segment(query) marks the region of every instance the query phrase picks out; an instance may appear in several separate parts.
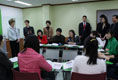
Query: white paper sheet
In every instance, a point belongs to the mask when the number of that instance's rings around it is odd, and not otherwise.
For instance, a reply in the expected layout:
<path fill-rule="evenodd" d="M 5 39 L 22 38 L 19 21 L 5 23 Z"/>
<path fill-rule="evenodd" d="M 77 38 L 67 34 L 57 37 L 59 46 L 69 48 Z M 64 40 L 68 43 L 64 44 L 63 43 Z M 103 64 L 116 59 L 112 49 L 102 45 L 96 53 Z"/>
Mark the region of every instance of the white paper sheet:
<path fill-rule="evenodd" d="M 52 68 L 57 70 L 61 69 L 61 68 L 63 65 L 63 63 L 55 62 L 53 62 L 49 60 L 46 61 L 52 66 Z"/>
<path fill-rule="evenodd" d="M 10 61 L 13 62 L 17 62 L 18 61 L 18 57 L 13 57 L 15 58 L 10 58 Z"/>
<path fill-rule="evenodd" d="M 74 61 L 75 60 L 70 60 L 72 61 L 69 61 L 63 64 L 63 68 L 66 69 L 72 68 Z"/>

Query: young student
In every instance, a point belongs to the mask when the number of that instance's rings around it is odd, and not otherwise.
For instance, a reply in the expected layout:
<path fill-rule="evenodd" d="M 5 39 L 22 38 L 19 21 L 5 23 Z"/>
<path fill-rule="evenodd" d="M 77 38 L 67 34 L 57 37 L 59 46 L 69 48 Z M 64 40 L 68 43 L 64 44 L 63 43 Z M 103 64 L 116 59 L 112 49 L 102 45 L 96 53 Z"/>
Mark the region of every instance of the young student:
<path fill-rule="evenodd" d="M 30 35 L 26 38 L 24 46 L 24 50 L 18 54 L 18 58 L 19 68 L 21 72 L 29 72 L 34 73 L 35 72 L 39 74 L 39 76 L 40 80 L 42 80 L 41 75 L 41 69 L 45 70 L 49 72 L 53 70 L 52 69 L 51 65 L 47 63 L 43 56 L 39 54 L 39 41 L 37 37 L 38 36 L 32 35 Z"/>
<path fill-rule="evenodd" d="M 56 30 L 56 34 L 53 38 L 53 43 L 64 44 L 65 42 L 65 37 L 60 33 L 62 33 L 62 29 L 61 28 L 57 28 Z"/>
<path fill-rule="evenodd" d="M 3 51 L 1 50 L 3 42 L 3 37 L 4 36 L 0 35 L 0 80 L 12 80 L 12 74 L 11 76 L 12 73 L 11 68 L 13 68 L 13 64 L 12 63 L 7 57 Z"/>
<path fill-rule="evenodd" d="M 48 43 L 47 36 L 45 34 L 44 36 L 42 30 L 39 29 L 37 32 L 38 38 L 40 43 L 43 44 L 47 44 Z"/>
<path fill-rule="evenodd" d="M 107 40 L 108 38 L 108 43 L 105 50 L 108 52 L 106 54 L 114 55 L 118 55 L 118 42 L 114 36 L 113 38 L 113 34 L 114 34 L 112 30 L 109 30 L 106 35 Z"/>
<path fill-rule="evenodd" d="M 52 43 L 53 33 L 53 28 L 51 26 L 51 21 L 47 20 L 46 23 L 46 27 L 43 29 L 44 33 L 47 37 L 49 43 Z"/>
<path fill-rule="evenodd" d="M 85 55 L 77 56 L 74 61 L 74 64 L 72 68 L 72 72 L 74 72 L 84 74 L 98 74 L 106 72 L 106 65 L 105 60 L 101 59 L 98 58 L 98 41 L 94 38 L 89 37 L 89 38 L 86 42 L 86 44 L 84 44 L 85 51 Z"/>
<path fill-rule="evenodd" d="M 77 36 L 76 35 L 74 30 L 69 30 L 69 36 L 67 42 L 68 44 L 73 45 L 77 45 L 81 44 L 80 38 Z"/>
<path fill-rule="evenodd" d="M 25 26 L 23 30 L 25 38 L 29 35 L 35 34 L 34 29 L 33 27 L 29 25 L 30 21 L 28 20 L 23 21 L 25 22 L 26 28 Z"/>
<path fill-rule="evenodd" d="M 10 27 L 8 29 L 8 39 L 10 42 L 11 51 L 12 53 L 12 57 L 18 56 L 17 55 L 19 51 L 19 47 L 20 37 L 20 33 L 19 28 L 18 30 L 15 26 L 15 20 L 14 19 L 10 19 L 9 22 Z"/>
<path fill-rule="evenodd" d="M 97 32 L 96 31 L 92 31 L 90 35 L 88 38 L 87 38 L 86 39 L 84 42 L 85 44 L 87 39 L 90 39 L 89 38 L 90 37 L 97 39 L 98 43 L 99 46 L 104 48 L 106 40 L 105 42 L 105 40 L 103 41 L 102 42 L 101 38 L 97 37 Z"/>

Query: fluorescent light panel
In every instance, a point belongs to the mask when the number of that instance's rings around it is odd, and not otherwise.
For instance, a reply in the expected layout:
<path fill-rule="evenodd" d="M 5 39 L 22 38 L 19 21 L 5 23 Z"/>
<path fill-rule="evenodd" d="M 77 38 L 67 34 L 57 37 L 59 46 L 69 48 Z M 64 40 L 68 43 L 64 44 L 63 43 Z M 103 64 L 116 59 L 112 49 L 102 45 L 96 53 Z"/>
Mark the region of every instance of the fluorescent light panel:
<path fill-rule="evenodd" d="M 25 2 L 23 2 L 18 0 L 13 2 L 16 2 L 14 3 L 22 4 L 27 6 L 31 6 L 33 5 Z"/>

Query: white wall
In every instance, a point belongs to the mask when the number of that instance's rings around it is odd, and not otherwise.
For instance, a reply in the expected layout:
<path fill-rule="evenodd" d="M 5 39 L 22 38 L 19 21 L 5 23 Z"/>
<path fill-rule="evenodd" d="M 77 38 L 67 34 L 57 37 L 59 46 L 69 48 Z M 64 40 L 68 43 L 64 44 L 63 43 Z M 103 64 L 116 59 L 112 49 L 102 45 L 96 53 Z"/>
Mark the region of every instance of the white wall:
<path fill-rule="evenodd" d="M 10 20 L 8 19 L 15 18 L 16 22 L 16 27 L 20 29 L 20 34 L 22 39 L 23 35 L 23 16 L 22 9 L 15 8 L 3 6 L 0 5 L 1 12 L 2 18 L 2 31 L 4 36 L 7 36 L 7 30 L 9 26 L 8 21 Z"/>

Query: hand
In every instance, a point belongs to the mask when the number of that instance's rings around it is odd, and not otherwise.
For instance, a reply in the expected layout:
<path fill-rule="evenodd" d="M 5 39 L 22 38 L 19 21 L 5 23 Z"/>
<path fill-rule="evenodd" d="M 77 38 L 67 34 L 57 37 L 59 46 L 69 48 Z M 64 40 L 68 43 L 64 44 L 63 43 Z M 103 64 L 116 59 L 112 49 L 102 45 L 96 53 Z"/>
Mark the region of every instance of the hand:
<path fill-rule="evenodd" d="M 102 53 L 98 53 L 98 57 L 101 58 L 105 58 L 105 55 Z"/>
<path fill-rule="evenodd" d="M 41 43 L 41 40 L 38 41 Z"/>
<path fill-rule="evenodd" d="M 109 51 L 109 49 L 104 50 L 107 51 Z"/>
<path fill-rule="evenodd" d="M 82 36 L 79 36 L 79 38 L 82 38 Z"/>
<path fill-rule="evenodd" d="M 18 39 L 17 42 L 18 44 L 20 41 L 20 39 Z"/>
<path fill-rule="evenodd" d="M 110 58 L 108 57 L 105 58 L 108 62 Z"/>
<path fill-rule="evenodd" d="M 50 37 L 47 38 L 50 39 Z"/>

